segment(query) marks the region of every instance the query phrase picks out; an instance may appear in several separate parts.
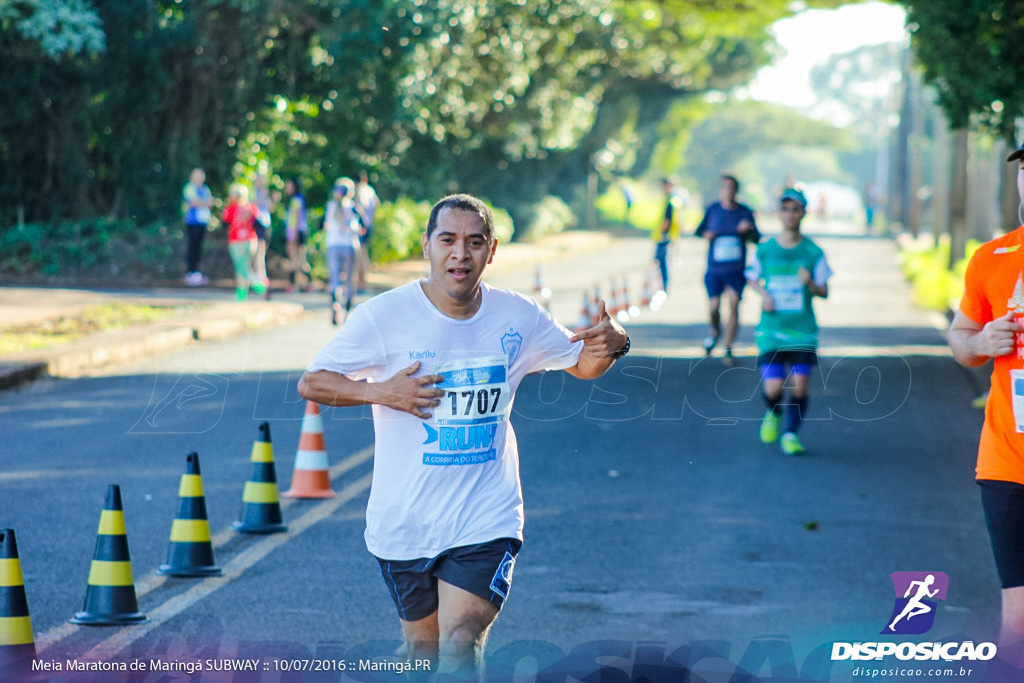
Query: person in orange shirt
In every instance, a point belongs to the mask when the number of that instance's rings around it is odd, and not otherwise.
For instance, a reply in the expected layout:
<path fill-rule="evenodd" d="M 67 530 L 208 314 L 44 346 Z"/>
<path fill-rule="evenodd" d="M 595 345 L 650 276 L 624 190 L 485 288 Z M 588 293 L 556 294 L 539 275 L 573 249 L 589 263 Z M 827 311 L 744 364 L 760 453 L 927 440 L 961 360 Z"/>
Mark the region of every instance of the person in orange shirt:
<path fill-rule="evenodd" d="M 965 276 L 964 294 L 949 330 L 949 344 L 957 361 L 966 367 L 977 367 L 992 359 L 991 387 L 979 445 L 976 473 L 995 561 L 1002 586 L 1002 642 L 1006 644 L 1024 639 L 1024 530 L 1024 225 L 981 246 L 970 259 Z M 1006 159 L 1018 163 L 1017 183 L 1019 196 L 1024 204 L 1024 150 L 1023 146 Z"/>

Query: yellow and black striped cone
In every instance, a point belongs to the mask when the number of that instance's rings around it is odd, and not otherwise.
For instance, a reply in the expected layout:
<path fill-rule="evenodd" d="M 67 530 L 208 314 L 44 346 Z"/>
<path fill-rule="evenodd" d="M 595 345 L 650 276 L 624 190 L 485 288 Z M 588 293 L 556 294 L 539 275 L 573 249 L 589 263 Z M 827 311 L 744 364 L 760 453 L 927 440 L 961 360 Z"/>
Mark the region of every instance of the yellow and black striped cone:
<path fill-rule="evenodd" d="M 69 622 L 81 625 L 123 625 L 147 621 L 147 616 L 139 611 L 131 564 L 120 489 L 118 485 L 110 485 L 100 520 L 97 539 L 83 609 Z"/>
<path fill-rule="evenodd" d="M 254 443 L 251 456 L 253 467 L 253 477 L 246 482 L 243 494 L 243 504 L 242 519 L 234 524 L 234 528 L 240 533 L 266 534 L 283 532 L 288 529 L 283 523 L 271 441 L 269 423 L 264 422 L 259 426 L 260 436 Z"/>
<path fill-rule="evenodd" d="M 179 489 L 179 510 L 172 524 L 167 562 L 159 567 L 159 573 L 179 577 L 200 577 L 220 574 L 223 570 L 215 564 L 213 548 L 206 508 L 198 454 L 194 452 L 187 456 L 186 471 L 181 477 Z"/>
<path fill-rule="evenodd" d="M 14 678 L 14 674 L 22 674 L 30 670 L 30 663 L 36 655 L 32 625 L 29 613 L 14 529 L 0 529 L 0 680 L 21 680 L 21 678 Z M 10 674 L 11 678 L 5 678 Z"/>

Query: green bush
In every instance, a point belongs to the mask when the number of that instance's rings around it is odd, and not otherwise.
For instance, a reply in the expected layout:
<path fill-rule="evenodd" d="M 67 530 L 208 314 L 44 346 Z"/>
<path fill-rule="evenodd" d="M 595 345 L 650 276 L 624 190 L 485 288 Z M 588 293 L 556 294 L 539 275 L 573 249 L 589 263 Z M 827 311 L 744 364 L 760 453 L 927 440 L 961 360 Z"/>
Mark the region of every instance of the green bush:
<path fill-rule="evenodd" d="M 488 206 L 491 208 L 494 226 L 494 236 L 502 243 L 507 243 L 511 241 L 515 232 L 515 227 L 514 222 L 509 212 L 503 209 L 498 209 L 492 206 L 488 202 Z"/>
<path fill-rule="evenodd" d="M 595 205 L 603 222 L 615 224 L 625 224 L 647 232 L 653 232 L 660 229 L 665 212 L 666 201 L 661 187 L 632 181 L 628 182 L 620 181 L 597 198 Z M 701 207 L 687 203 L 683 208 L 679 220 L 680 236 L 692 234 L 703 215 Z M 627 208 L 621 185 L 627 187 L 632 198 L 631 206 Z"/>
<path fill-rule="evenodd" d="M 138 225 L 129 219 L 94 218 L 89 220 L 23 224 L 0 230 L 0 277 L 38 279 L 84 278 L 105 279 L 115 278 L 140 283 L 179 278 L 183 272 L 184 228 L 179 222 Z M 406 259 L 420 253 L 420 239 L 428 220 L 432 204 L 399 197 L 396 201 L 383 203 L 377 213 L 371 244 L 375 262 L 383 264 Z M 204 243 L 203 270 L 207 275 L 229 277 L 232 271 L 225 244 L 226 226 L 209 232 Z M 310 235 L 307 255 L 315 279 L 326 280 L 325 235 L 322 229 L 322 207 L 309 210 Z M 276 226 L 272 232 L 268 261 L 272 277 L 286 273 L 285 229 Z M 541 203 L 538 216 L 545 215 L 548 228 L 565 223 L 567 207 L 561 207 L 552 199 Z M 511 216 L 504 209 L 493 209 L 496 235 L 503 243 L 511 240 L 514 228 Z"/>
<path fill-rule="evenodd" d="M 433 204 L 403 197 L 391 202 L 382 203 L 375 217 L 373 234 L 371 238 L 371 250 L 374 262 L 380 264 L 404 260 L 419 253 L 421 249 L 421 237 L 426 228 Z M 512 218 L 506 210 L 492 208 L 495 236 L 504 243 L 511 239 L 514 229 Z"/>
<path fill-rule="evenodd" d="M 559 198 L 552 196 L 547 196 L 536 205 L 532 218 L 521 235 L 518 231 L 515 236 L 518 240 L 525 241 L 540 239 L 560 232 L 577 224 L 577 220 L 572 208 Z"/>
<path fill-rule="evenodd" d="M 949 269 L 950 247 L 948 236 L 943 236 L 937 241 L 926 239 L 916 241 L 904 240 L 900 246 L 899 261 L 902 271 L 911 284 L 914 304 L 919 307 L 944 313 L 956 307 L 963 290 L 963 279 L 968 258 L 981 244 L 972 240 L 967 246 L 967 257 L 961 259 Z"/>
<path fill-rule="evenodd" d="M 47 276 L 115 275 L 123 271 L 138 272 L 144 275 L 164 275 L 170 258 L 181 239 L 180 231 L 171 236 L 163 224 L 139 226 L 129 220 L 94 218 L 80 221 L 70 221 L 48 224 L 25 224 L 6 229 L 0 237 L 0 275 Z"/>
<path fill-rule="evenodd" d="M 618 181 L 595 199 L 595 207 L 603 222 L 615 224 L 627 224 L 629 217 L 629 208 L 624 189 L 630 193 L 631 197 L 635 197 L 636 191 L 632 182 Z"/>
<path fill-rule="evenodd" d="M 419 252 L 421 248 L 421 236 L 426 227 L 432 205 L 426 202 L 419 202 L 403 197 L 391 202 L 382 203 L 375 216 L 373 233 L 371 237 L 371 252 L 376 263 L 382 264 L 403 260 Z"/>

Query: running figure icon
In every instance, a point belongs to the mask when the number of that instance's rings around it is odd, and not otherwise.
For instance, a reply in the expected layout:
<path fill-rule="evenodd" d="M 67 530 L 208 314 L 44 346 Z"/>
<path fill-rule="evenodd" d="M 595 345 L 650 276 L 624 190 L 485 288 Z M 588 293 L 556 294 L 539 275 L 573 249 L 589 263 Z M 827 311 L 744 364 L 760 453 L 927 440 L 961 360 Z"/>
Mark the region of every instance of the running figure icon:
<path fill-rule="evenodd" d="M 924 580 L 911 582 L 903 597 L 910 599 L 896 618 L 889 624 L 888 629 L 894 632 L 896 624 L 904 618 L 909 621 L 912 617 L 931 612 L 933 607 L 923 602 L 923 598 L 930 598 L 939 593 L 939 589 L 929 590 L 935 581 L 935 576 L 929 573 Z M 909 596 L 916 588 L 916 592 L 913 597 Z"/>

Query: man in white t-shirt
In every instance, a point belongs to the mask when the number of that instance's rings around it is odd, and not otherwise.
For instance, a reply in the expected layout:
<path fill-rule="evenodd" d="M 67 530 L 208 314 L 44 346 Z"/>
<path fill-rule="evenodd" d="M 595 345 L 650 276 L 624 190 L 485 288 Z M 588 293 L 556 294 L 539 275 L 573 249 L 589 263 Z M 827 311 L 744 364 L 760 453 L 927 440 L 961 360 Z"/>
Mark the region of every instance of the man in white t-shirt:
<path fill-rule="evenodd" d="M 356 307 L 340 332 L 315 357 L 298 385 L 303 398 L 332 406 L 372 405 L 375 428 L 374 474 L 367 510 L 366 545 L 376 557 L 399 613 L 409 659 L 451 658 L 459 674 L 473 676 L 479 671 L 487 633 L 508 594 L 515 560 L 523 538 L 523 505 L 516 438 L 509 422 L 515 391 L 527 373 L 562 369 L 581 379 L 597 379 L 630 348 L 624 329 L 608 315 L 602 302 L 600 323 L 573 336 L 531 298 L 483 284 L 481 279 L 497 248 L 491 212 L 483 202 L 468 195 L 453 195 L 441 200 L 433 207 L 421 246 L 431 265 L 429 277 L 392 290 Z"/>

